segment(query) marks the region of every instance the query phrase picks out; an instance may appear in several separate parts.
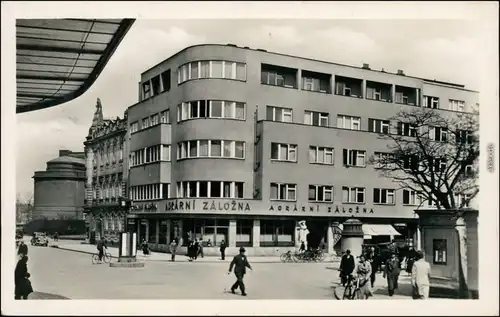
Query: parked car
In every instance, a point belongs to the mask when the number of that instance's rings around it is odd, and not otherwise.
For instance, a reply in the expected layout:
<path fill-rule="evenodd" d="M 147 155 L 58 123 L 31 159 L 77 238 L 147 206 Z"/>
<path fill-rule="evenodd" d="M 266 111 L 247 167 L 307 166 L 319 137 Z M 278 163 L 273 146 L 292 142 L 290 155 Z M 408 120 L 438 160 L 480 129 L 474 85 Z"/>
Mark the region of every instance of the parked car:
<path fill-rule="evenodd" d="M 47 247 L 49 242 L 47 237 L 45 233 L 39 232 L 35 232 L 31 240 L 31 245 L 34 246 L 43 246 Z"/>

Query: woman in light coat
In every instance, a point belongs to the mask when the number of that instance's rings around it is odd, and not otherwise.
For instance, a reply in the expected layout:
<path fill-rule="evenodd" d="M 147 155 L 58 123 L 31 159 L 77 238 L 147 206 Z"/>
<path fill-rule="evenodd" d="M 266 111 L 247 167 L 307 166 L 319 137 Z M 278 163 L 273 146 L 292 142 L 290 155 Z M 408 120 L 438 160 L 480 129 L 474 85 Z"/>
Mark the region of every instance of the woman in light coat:
<path fill-rule="evenodd" d="M 372 269 L 371 263 L 367 262 L 364 255 L 360 255 L 359 258 L 359 262 L 357 266 L 356 272 L 358 277 L 359 285 L 358 299 L 367 299 L 372 295 L 371 284 L 371 280 L 370 282 Z"/>

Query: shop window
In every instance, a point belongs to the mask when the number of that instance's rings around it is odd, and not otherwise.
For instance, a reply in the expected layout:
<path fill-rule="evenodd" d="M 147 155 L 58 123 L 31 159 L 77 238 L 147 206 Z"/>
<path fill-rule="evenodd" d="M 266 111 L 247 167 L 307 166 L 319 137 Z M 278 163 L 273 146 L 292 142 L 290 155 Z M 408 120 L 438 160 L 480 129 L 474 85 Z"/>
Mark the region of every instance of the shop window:
<path fill-rule="evenodd" d="M 157 220 L 150 220 L 148 223 L 149 228 L 149 232 L 148 243 L 155 244 L 159 242 L 156 239 L 156 224 Z"/>
<path fill-rule="evenodd" d="M 447 265 L 447 243 L 446 239 L 433 239 L 433 264 L 440 265 Z"/>
<path fill-rule="evenodd" d="M 160 220 L 159 231 L 159 239 L 158 244 L 167 244 L 167 220 Z"/>
<path fill-rule="evenodd" d="M 228 243 L 227 241 L 229 225 L 229 221 L 224 219 L 184 219 L 183 238 L 183 244 L 186 245 L 189 239 L 202 239 L 202 242 L 205 246 L 209 240 L 212 246 L 220 246 L 221 241 L 224 240 Z"/>
<path fill-rule="evenodd" d="M 294 235 L 295 225 L 294 221 L 288 221 L 284 220 L 280 221 L 272 221 L 274 220 L 267 221 L 261 220 L 260 226 L 261 230 L 260 239 L 260 246 L 264 247 L 279 246 L 285 247 L 286 246 L 294 246 Z"/>
<path fill-rule="evenodd" d="M 252 246 L 252 238 L 253 224 L 253 220 L 245 220 L 241 219 L 243 220 L 237 220 L 236 244 L 236 247 L 249 246 L 247 247 Z"/>

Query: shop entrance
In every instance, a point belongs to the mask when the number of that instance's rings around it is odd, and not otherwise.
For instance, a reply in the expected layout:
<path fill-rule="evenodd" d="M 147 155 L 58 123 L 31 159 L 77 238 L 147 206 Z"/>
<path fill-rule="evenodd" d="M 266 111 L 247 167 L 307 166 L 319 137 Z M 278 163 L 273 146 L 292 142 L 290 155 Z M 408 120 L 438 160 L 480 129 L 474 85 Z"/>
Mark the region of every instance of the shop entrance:
<path fill-rule="evenodd" d="M 315 220 L 306 220 L 306 224 L 309 231 L 307 238 L 308 246 L 314 249 L 321 247 L 325 244 L 326 246 L 326 236 L 327 224 L 325 221 Z"/>

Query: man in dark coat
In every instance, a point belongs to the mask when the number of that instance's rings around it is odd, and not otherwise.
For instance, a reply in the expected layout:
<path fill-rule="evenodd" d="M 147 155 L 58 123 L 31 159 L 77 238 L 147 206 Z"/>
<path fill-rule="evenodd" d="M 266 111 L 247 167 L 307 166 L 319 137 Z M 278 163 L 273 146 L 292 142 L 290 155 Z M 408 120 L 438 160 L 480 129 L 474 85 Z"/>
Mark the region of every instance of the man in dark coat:
<path fill-rule="evenodd" d="M 104 238 L 102 238 L 102 239 L 98 241 L 97 246 L 98 254 L 99 258 L 99 262 L 100 260 L 101 262 L 104 255 L 104 249 L 107 248 Z"/>
<path fill-rule="evenodd" d="M 225 250 L 227 246 L 226 245 L 225 241 L 223 239 L 220 245 L 220 249 L 221 257 L 222 260 L 225 260 Z"/>
<path fill-rule="evenodd" d="M 355 262 L 354 258 L 351 254 L 351 251 L 348 249 L 341 259 L 340 268 L 339 266 L 341 281 L 342 285 L 346 286 L 345 285 L 347 282 L 347 278 L 351 275 L 355 268 Z"/>
<path fill-rule="evenodd" d="M 193 251 L 192 249 L 193 254 L 193 258 L 196 260 L 197 260 L 199 252 L 200 244 L 200 242 L 195 238 L 193 245 Z"/>
<path fill-rule="evenodd" d="M 241 296 L 246 296 L 245 287 L 243 280 L 243 278 L 246 273 L 246 268 L 252 269 L 245 255 L 245 250 L 242 246 L 239 250 L 239 254 L 234 257 L 230 265 L 228 275 L 232 272 L 234 265 L 234 273 L 237 279 L 237 281 L 233 284 L 230 291 L 234 294 L 236 289 L 239 287 L 241 291 Z"/>
<path fill-rule="evenodd" d="M 28 257 L 23 255 L 18 262 L 15 269 L 15 299 L 20 299 L 27 300 L 29 294 L 33 292 L 32 286 L 29 280 L 30 275 L 28 272 L 27 265 Z"/>
<path fill-rule="evenodd" d="M 398 280 L 400 272 L 400 263 L 396 254 L 392 253 L 390 258 L 389 258 L 385 264 L 384 272 L 383 277 L 386 278 L 387 276 L 388 290 L 389 296 L 393 296 L 396 289 L 398 289 Z"/>
<path fill-rule="evenodd" d="M 18 255 L 21 255 L 19 256 L 25 255 L 25 257 L 28 253 L 28 246 L 24 243 L 25 242 L 21 240 L 18 250 Z"/>
<path fill-rule="evenodd" d="M 378 270 L 378 265 L 376 257 L 375 249 L 374 247 L 370 247 L 370 248 L 367 252 L 366 256 L 366 260 L 371 264 L 371 268 L 372 268 L 370 277 L 371 287 L 374 288 L 374 283 L 376 278 L 376 274 Z"/>

